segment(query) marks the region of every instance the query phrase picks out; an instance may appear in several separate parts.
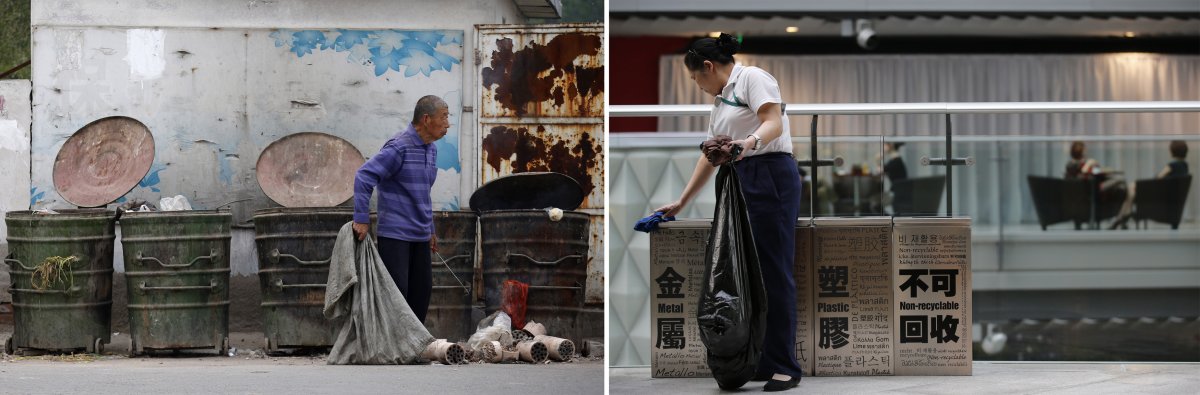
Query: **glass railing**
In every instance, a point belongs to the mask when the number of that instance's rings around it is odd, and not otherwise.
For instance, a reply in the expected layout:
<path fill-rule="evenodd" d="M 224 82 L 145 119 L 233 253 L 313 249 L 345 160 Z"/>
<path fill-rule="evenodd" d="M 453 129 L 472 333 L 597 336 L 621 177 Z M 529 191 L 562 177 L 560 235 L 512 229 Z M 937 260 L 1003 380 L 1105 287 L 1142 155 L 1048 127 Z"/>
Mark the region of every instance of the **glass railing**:
<path fill-rule="evenodd" d="M 1096 137 L 1081 136 L 1049 139 L 1018 136 L 960 136 L 953 146 L 954 157 L 970 157 L 974 163 L 953 169 L 954 199 L 953 215 L 972 217 L 976 230 L 1009 227 L 1013 230 L 1045 227 L 1045 231 L 1092 231 L 1182 228 L 1186 231 L 1200 229 L 1200 182 L 1187 177 L 1161 177 L 1175 160 L 1167 148 L 1174 141 L 1182 142 L 1189 150 L 1180 163 L 1193 175 L 1200 166 L 1200 135 L 1129 135 Z M 840 158 L 842 165 L 818 167 L 816 190 L 811 187 L 810 148 L 807 137 L 793 137 L 793 153 L 801 167 L 805 188 L 801 211 L 805 217 L 815 209 L 817 216 L 854 216 L 877 215 L 914 216 L 946 215 L 945 166 L 924 164 L 921 159 L 945 157 L 945 142 L 939 137 L 894 137 L 843 135 L 821 138 L 819 153 L 822 159 Z M 613 154 L 674 159 L 671 164 L 691 155 L 692 162 L 682 161 L 682 165 L 691 166 L 700 153 L 695 147 L 705 136 L 700 133 L 624 133 L 611 136 Z M 640 180 L 655 189 L 642 192 L 647 196 L 677 197 L 691 169 L 681 167 L 678 174 L 642 175 L 669 179 Z M 1096 161 L 1095 170 L 1082 177 L 1066 178 L 1066 165 L 1071 161 L 1070 147 L 1076 140 L 1086 145 L 1086 158 Z M 883 168 L 891 162 L 902 163 L 905 173 L 888 175 Z M 894 155 L 885 151 L 884 145 L 898 145 Z M 685 214 L 703 216 L 708 211 L 689 211 Z M 662 202 L 645 200 L 647 205 L 666 204 Z M 658 188 L 676 188 L 668 194 Z M 1138 194 L 1138 185 L 1146 189 Z"/>
<path fill-rule="evenodd" d="M 952 157 L 971 159 L 971 166 L 955 166 L 948 181 L 944 166 L 922 165 L 922 158 L 945 158 L 945 136 L 875 136 L 853 131 L 837 131 L 831 136 L 818 135 L 818 159 L 841 158 L 841 165 L 817 168 L 815 189 L 808 174 L 800 216 L 875 216 L 945 216 L 951 198 L 949 214 L 972 218 L 972 258 L 975 360 L 1004 360 L 1200 361 L 1200 242 L 1200 182 L 1193 177 L 1200 168 L 1200 134 L 1141 133 L 1118 135 L 1030 135 L 1018 132 L 990 135 L 954 135 Z M 631 230 L 634 222 L 654 208 L 677 198 L 693 168 L 704 133 L 623 133 L 610 135 L 610 228 L 609 257 L 611 270 L 642 270 L 649 253 L 647 237 Z M 1182 158 L 1192 177 L 1159 177 L 1174 159 L 1169 147 L 1173 141 L 1182 141 L 1190 151 Z M 1085 175 L 1066 177 L 1073 142 L 1083 142 L 1086 156 L 1096 163 Z M 680 217 L 711 218 L 714 192 L 710 183 Z M 792 136 L 794 156 L 799 163 L 812 159 L 809 135 Z M 612 277 L 611 292 L 628 295 L 645 286 L 625 283 L 649 275 Z M 613 366 L 648 364 L 648 351 L 614 355 Z M 630 339 L 648 336 L 636 325 L 610 326 Z M 904 177 L 884 170 L 895 159 L 904 163 Z M 613 309 L 642 307 L 612 304 Z M 1200 111 L 1200 103 L 1193 102 L 1190 111 Z"/>

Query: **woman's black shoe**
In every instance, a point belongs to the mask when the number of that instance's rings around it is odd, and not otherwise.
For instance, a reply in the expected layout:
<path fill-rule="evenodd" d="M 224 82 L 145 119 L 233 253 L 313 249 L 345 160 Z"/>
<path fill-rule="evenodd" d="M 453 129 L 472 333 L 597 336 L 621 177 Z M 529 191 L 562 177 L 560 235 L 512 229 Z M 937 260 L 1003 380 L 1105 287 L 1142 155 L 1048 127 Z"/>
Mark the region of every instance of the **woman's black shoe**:
<path fill-rule="evenodd" d="M 797 386 L 801 380 L 801 377 L 798 376 L 786 381 L 782 381 L 773 379 L 769 380 L 763 387 L 764 392 L 771 392 L 784 391 L 793 388 Z"/>

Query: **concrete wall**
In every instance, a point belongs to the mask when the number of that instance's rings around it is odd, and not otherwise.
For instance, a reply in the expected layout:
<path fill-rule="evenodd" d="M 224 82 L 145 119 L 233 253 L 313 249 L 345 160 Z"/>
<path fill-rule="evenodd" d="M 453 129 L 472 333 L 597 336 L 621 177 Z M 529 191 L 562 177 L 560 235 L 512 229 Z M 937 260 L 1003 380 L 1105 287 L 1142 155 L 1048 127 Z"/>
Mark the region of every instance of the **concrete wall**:
<path fill-rule="evenodd" d="M 31 86 L 29 80 L 2 80 L 0 84 L 0 185 L 8 187 L 0 189 L 0 213 L 16 210 L 24 210 L 28 208 L 30 198 L 28 186 L 30 181 L 29 150 L 31 114 L 30 92 Z M 0 266 L 0 303 L 12 301 L 7 291 L 9 283 L 7 267 Z M 6 226 L 0 220 L 0 257 L 8 254 Z"/>
<path fill-rule="evenodd" d="M 476 122 L 474 114 L 463 109 L 472 105 L 475 85 L 473 29 L 476 24 L 524 22 L 511 0 L 422 2 L 356 1 L 348 5 L 314 1 L 217 1 L 195 4 L 136 1 L 114 4 L 102 1 L 35 1 L 33 7 L 35 125 L 33 135 L 35 207 L 62 207 L 65 203 L 54 192 L 48 165 L 66 137 L 92 120 L 117 114 L 132 116 L 147 124 L 157 139 L 156 161 L 146 179 L 126 197 L 156 201 L 160 195 L 184 194 L 199 208 L 211 208 L 234 199 L 255 199 L 233 207 L 239 223 L 249 218 L 253 209 L 269 205 L 254 180 L 253 164 L 262 148 L 279 137 L 302 131 L 323 131 L 348 139 L 369 157 L 410 119 L 413 101 L 426 93 L 450 98 L 453 113 L 451 133 L 439 144 L 445 160 L 435 195 L 436 209 L 455 209 L 479 183 L 475 178 L 459 176 L 478 172 L 475 161 L 457 159 L 478 157 L 477 148 L 458 141 L 475 141 L 474 128 L 459 128 Z M 432 53 L 454 58 L 441 64 L 386 56 L 390 44 L 405 38 L 384 29 L 438 33 L 444 36 Z M 371 38 L 350 49 L 338 47 L 343 35 L 329 29 L 360 29 Z M 381 74 L 376 64 L 398 62 Z"/>
<path fill-rule="evenodd" d="M 33 69 L 34 103 L 32 149 L 34 208 L 71 206 L 70 202 L 56 193 L 51 174 L 57 151 L 71 134 L 90 122 L 109 116 L 128 116 L 143 122 L 155 137 L 155 160 L 144 180 L 118 201 L 137 199 L 157 202 L 160 197 L 182 194 L 198 209 L 213 209 L 234 200 L 252 199 L 233 208 L 239 224 L 252 217 L 252 209 L 271 206 L 257 183 L 255 168 L 258 155 L 275 140 L 298 132 L 317 131 L 348 139 L 364 156 L 372 156 L 385 141 L 408 125 L 416 100 L 431 93 L 448 99 L 453 124 L 446 138 L 439 141 L 439 176 L 434 188 L 435 210 L 456 210 L 464 194 L 459 156 L 463 87 L 461 80 L 464 30 L 325 30 L 141 28 L 76 28 L 34 27 L 34 42 L 55 44 L 35 46 L 33 58 L 40 65 Z M 423 47 L 396 55 L 399 47 Z"/>
<path fill-rule="evenodd" d="M 148 176 L 121 199 L 156 200 L 182 193 L 198 209 L 210 209 L 235 199 L 252 199 L 232 206 L 238 226 L 233 232 L 231 330 L 240 331 L 259 329 L 257 267 L 252 228 L 246 226 L 254 210 L 273 206 L 258 187 L 253 168 L 259 154 L 271 141 L 296 132 L 318 131 L 342 137 L 371 157 L 388 138 L 408 124 L 415 100 L 428 93 L 443 96 L 451 106 L 451 131 L 439 144 L 439 175 L 434 194 L 436 210 L 461 208 L 478 185 L 478 174 L 476 120 L 472 107 L 476 92 L 474 25 L 526 22 L 511 0 L 451 0 L 434 2 L 358 1 L 353 2 L 236 0 L 194 2 L 63 0 L 33 1 L 33 109 L 32 148 L 23 163 L 35 166 L 31 180 L 28 169 L 20 201 L 38 208 L 72 207 L 55 193 L 50 170 L 58 150 L 70 135 L 91 121 L 115 114 L 133 117 L 148 125 L 156 141 L 156 159 Z M 125 329 L 123 281 L 114 281 L 114 331 Z M 388 55 L 392 47 L 403 47 L 407 38 L 429 45 L 422 53 Z M 119 244 L 114 265 L 123 272 Z"/>

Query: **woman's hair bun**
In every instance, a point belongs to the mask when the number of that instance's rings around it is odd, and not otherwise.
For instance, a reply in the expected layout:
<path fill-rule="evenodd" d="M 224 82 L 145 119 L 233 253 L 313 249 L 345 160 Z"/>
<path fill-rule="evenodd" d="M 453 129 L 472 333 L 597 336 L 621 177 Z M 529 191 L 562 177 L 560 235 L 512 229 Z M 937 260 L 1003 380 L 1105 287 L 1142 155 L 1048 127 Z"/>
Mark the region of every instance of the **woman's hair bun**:
<path fill-rule="evenodd" d="M 737 53 L 740 48 L 740 45 L 734 36 L 727 33 L 721 33 L 719 37 L 717 38 L 716 43 L 717 48 L 720 53 L 728 56 L 732 56 Z"/>

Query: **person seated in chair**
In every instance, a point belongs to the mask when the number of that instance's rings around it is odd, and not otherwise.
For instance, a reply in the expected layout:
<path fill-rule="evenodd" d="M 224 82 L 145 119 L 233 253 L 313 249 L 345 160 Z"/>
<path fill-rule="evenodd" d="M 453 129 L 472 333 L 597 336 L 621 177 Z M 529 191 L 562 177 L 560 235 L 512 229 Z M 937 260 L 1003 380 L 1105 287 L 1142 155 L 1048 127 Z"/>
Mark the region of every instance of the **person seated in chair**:
<path fill-rule="evenodd" d="M 1157 174 L 1156 179 L 1160 179 L 1176 177 L 1182 177 L 1190 174 L 1188 165 L 1185 159 L 1188 152 L 1188 147 L 1185 141 L 1179 140 L 1175 140 L 1170 142 L 1168 147 L 1172 160 Z M 1120 215 L 1109 228 L 1111 230 L 1119 228 L 1127 229 L 1127 222 L 1132 214 L 1132 206 L 1136 192 L 1136 183 L 1131 182 L 1128 186 L 1129 191 L 1127 198 L 1123 204 Z"/>
<path fill-rule="evenodd" d="M 1118 177 L 1112 177 L 1109 173 L 1104 171 L 1095 159 L 1087 158 L 1085 144 L 1080 141 L 1072 142 L 1070 149 L 1071 160 L 1067 163 L 1064 179 L 1081 179 L 1093 182 L 1094 190 L 1093 204 L 1097 205 L 1095 221 L 1104 218 L 1103 213 L 1107 208 L 1118 209 L 1117 203 L 1125 201 L 1127 194 L 1127 185 Z"/>
<path fill-rule="evenodd" d="M 888 180 L 889 184 L 888 191 L 894 191 L 896 182 L 908 179 L 907 167 L 898 150 L 906 143 L 900 142 L 883 144 L 885 161 L 882 166 L 881 172 Z M 883 193 L 882 196 L 883 201 L 880 203 L 884 206 L 891 206 L 894 198 L 893 193 Z M 878 164 L 879 157 L 876 159 Z"/>
<path fill-rule="evenodd" d="M 1083 142 L 1077 141 L 1072 143 L 1070 150 L 1070 155 L 1072 159 L 1067 163 L 1064 178 L 1069 179 L 1090 179 L 1095 171 L 1099 166 L 1096 160 L 1090 158 L 1086 158 L 1086 148 Z"/>
<path fill-rule="evenodd" d="M 897 181 L 908 179 L 907 168 L 905 163 L 898 150 L 905 144 L 901 142 L 895 143 L 884 143 L 884 153 L 888 161 L 883 166 L 883 172 L 887 177 L 890 183 L 894 186 Z"/>
<path fill-rule="evenodd" d="M 1185 159 L 1188 152 L 1188 146 L 1183 140 L 1175 140 L 1170 142 L 1169 146 L 1169 150 L 1173 159 L 1160 172 L 1157 177 L 1159 179 L 1174 177 L 1180 177 L 1190 175 L 1188 165 Z"/>

